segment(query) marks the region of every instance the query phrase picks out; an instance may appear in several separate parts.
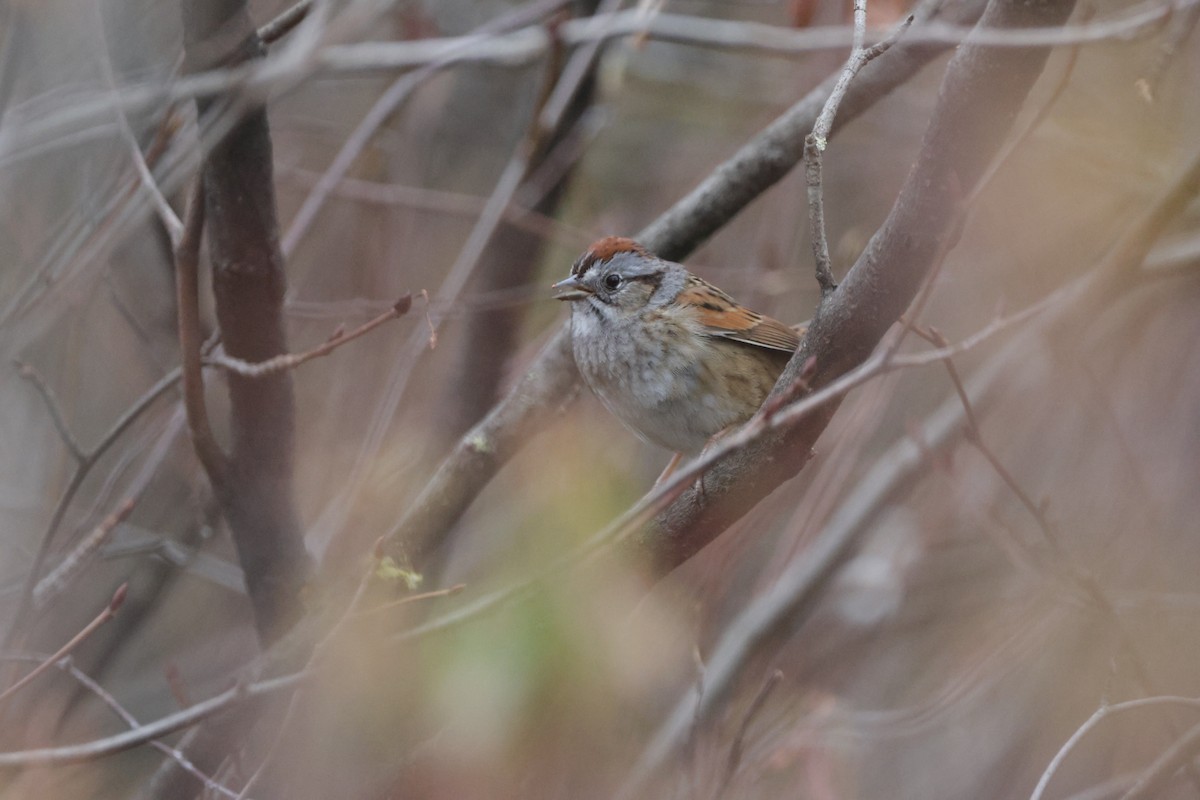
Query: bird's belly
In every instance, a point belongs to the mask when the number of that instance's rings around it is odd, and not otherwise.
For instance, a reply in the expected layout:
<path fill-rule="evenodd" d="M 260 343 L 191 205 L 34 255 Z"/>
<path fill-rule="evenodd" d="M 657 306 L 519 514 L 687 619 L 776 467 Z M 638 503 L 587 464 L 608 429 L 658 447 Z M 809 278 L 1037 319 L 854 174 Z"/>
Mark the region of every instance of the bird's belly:
<path fill-rule="evenodd" d="M 611 335 L 603 338 L 575 337 L 575 353 L 580 372 L 603 404 L 640 438 L 676 452 L 698 453 L 712 436 L 730 426 L 744 421 L 752 415 L 772 387 L 775 378 L 761 369 L 745 370 L 745 358 L 721 358 L 723 351 L 676 340 L 658 349 L 639 341 L 635 343 Z"/>

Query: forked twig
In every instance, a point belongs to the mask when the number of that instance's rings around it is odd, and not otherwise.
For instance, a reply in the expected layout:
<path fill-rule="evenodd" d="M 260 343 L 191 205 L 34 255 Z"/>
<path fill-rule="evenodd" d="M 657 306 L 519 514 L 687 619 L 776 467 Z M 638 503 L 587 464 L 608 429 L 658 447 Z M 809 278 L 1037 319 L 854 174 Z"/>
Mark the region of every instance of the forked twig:
<path fill-rule="evenodd" d="M 826 233 L 823 190 L 823 156 L 838 108 L 852 80 L 867 63 L 886 52 L 909 27 L 915 18 L 911 15 L 884 39 L 870 47 L 864 47 L 866 23 L 866 0 L 853 0 L 854 28 L 851 54 L 804 143 L 805 174 L 809 208 L 810 237 L 812 242 L 817 280 L 823 297 L 833 292 L 837 286 L 832 274 L 832 263 Z"/>

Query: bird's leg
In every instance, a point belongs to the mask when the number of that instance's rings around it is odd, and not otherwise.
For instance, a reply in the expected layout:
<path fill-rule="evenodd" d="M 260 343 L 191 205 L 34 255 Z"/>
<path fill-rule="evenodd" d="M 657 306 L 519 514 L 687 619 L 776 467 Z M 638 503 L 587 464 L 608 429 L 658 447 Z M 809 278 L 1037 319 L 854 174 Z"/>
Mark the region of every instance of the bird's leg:
<path fill-rule="evenodd" d="M 682 452 L 676 452 L 666 466 L 661 474 L 656 480 L 654 485 L 656 486 L 667 480 L 674 472 L 683 458 Z"/>

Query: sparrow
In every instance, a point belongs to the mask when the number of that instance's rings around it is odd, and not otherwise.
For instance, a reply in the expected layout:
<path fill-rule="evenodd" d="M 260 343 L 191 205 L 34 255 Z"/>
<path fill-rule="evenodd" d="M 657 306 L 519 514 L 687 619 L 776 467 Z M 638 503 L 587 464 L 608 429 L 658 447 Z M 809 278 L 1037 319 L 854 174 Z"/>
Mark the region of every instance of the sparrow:
<path fill-rule="evenodd" d="M 699 453 L 713 436 L 750 418 L 759 409 L 801 340 L 798 330 L 744 307 L 728 294 L 677 264 L 658 257 L 630 238 L 612 236 L 595 241 L 573 264 L 569 277 L 553 285 L 556 298 L 571 303 L 570 327 L 575 361 L 584 380 L 606 408 L 639 437 L 676 453 L 663 478 L 683 456 Z"/>

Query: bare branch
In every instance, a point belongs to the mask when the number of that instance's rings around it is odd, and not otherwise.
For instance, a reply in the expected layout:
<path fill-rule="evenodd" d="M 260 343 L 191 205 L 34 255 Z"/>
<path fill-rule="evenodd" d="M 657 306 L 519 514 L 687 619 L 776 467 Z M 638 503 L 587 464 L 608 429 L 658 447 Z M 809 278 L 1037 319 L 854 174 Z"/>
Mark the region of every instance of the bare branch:
<path fill-rule="evenodd" d="M 285 254 L 292 253 L 306 233 L 334 187 L 347 172 L 374 135 L 375 131 L 410 97 L 413 91 L 443 68 L 461 61 L 493 34 L 524 25 L 562 6 L 566 0 L 537 0 L 510 13 L 487 22 L 470 34 L 453 43 L 437 48 L 436 57 L 416 71 L 398 78 L 375 102 L 345 141 L 317 184 L 297 211 L 282 239 L 281 246 Z"/>
<path fill-rule="evenodd" d="M 289 33 L 307 17 L 312 8 L 313 0 L 300 0 L 292 6 L 279 14 L 269 22 L 258 28 L 258 37 L 265 44 L 273 43 Z"/>
<path fill-rule="evenodd" d="M 186 728 L 238 704 L 294 688 L 307 676 L 301 674 L 290 674 L 245 686 L 239 685 L 182 710 L 124 732 L 79 744 L 0 753 L 0 768 L 23 766 L 65 764 L 89 761 L 125 751 Z"/>
<path fill-rule="evenodd" d="M 14 694 L 53 666 L 57 662 L 68 655 L 77 647 L 114 616 L 124 602 L 128 589 L 128 584 L 124 583 L 119 586 L 106 606 L 100 613 L 53 654 L 2 693 L 0 693 L 0 704 L 4 703 Z"/>
<path fill-rule="evenodd" d="M 782 56 L 803 56 L 816 51 L 841 49 L 854 42 L 854 26 L 837 25 L 796 28 L 761 23 L 662 13 L 647 21 L 634 9 L 611 14 L 612 23 L 606 26 L 602 17 L 567 22 L 559 35 L 570 46 L 628 37 L 755 54 Z M 935 20 L 912 32 L 912 42 L 929 45 L 956 46 L 970 38 L 975 44 L 1011 48 L 1083 45 L 1116 39 L 1125 40 L 1156 30 L 1173 13 L 1171 4 L 1148 2 L 1106 18 L 1073 25 L 978 29 L 949 20 Z M 343 71 L 413 68 L 433 62 L 468 37 L 399 42 L 375 41 L 327 47 L 319 54 L 323 67 Z M 480 62 L 512 67 L 525 65 L 542 56 L 551 45 L 544 30 L 530 27 L 495 36 L 472 47 L 457 63 Z M 887 36 L 887 30 L 866 30 L 865 39 L 877 41 Z M 1198 0 L 1184 0 L 1173 5 L 1179 12 L 1196 7 Z"/>
<path fill-rule="evenodd" d="M 406 294 L 391 307 L 391 308 L 360 326 L 348 332 L 339 329 L 324 343 L 312 349 L 299 353 L 278 355 L 264 361 L 251 363 L 222 354 L 213 354 L 206 359 L 205 363 L 223 368 L 246 377 L 259 377 L 295 368 L 311 360 L 325 356 L 342 346 L 368 333 L 383 324 L 408 312 L 412 305 L 412 294 Z"/>
<path fill-rule="evenodd" d="M 1110 705 L 1106 704 L 1100 706 L 1067 740 L 1053 758 L 1039 780 L 1029 800 L 1042 800 L 1054 776 L 1069 755 L 1079 744 L 1083 738 L 1107 718 L 1132 710 L 1166 705 L 1187 707 L 1200 710 L 1200 699 L 1175 696 L 1160 696 L 1134 700 Z"/>
<path fill-rule="evenodd" d="M 513 63 L 512 45 L 501 38 L 486 48 L 481 41 L 468 42 L 461 37 L 417 42 L 374 42 L 321 48 L 304 60 L 294 60 L 283 67 L 270 61 L 257 65 L 218 69 L 187 76 L 166 86 L 146 83 L 122 89 L 114 99 L 110 92 L 56 110 L 16 131 L 0 161 L 4 166 L 43 151 L 48 142 L 65 141 L 75 132 L 109 118 L 116 102 L 130 115 L 184 100 L 211 97 L 236 88 L 258 97 L 295 85 L 300 78 L 323 71 L 353 71 L 408 68 L 439 62 L 442 68 L 477 61 Z M 933 21 L 911 34 L 912 44 L 943 50 L 961 44 L 970 34 L 976 44 L 1006 48 L 1041 47 L 1095 43 L 1113 40 L 1128 40 L 1152 31 L 1175 12 L 1195 7 L 1200 0 L 1183 0 L 1177 3 L 1148 2 L 1111 17 L 1079 25 L 1039 26 L 1017 29 L 996 28 L 974 31 L 968 22 Z M 851 42 L 852 30 L 845 26 L 816 27 L 798 30 L 771 26 L 733 25 L 727 20 L 688 19 L 685 27 L 714 26 L 710 35 L 672 35 L 668 29 L 674 15 L 664 14 L 656 16 L 647 34 L 654 39 L 707 46 L 727 46 L 742 49 L 800 53 L 843 48 Z M 526 64 L 541 57 L 548 45 L 541 27 L 531 27 L 512 35 L 537 37 L 533 43 L 519 46 L 515 64 Z M 613 28 L 607 37 L 642 35 L 644 25 L 632 15 L 625 32 Z M 575 45 L 596 35 L 591 29 L 586 36 L 581 33 Z"/>
<path fill-rule="evenodd" d="M 216 441 L 209 422 L 205 397 L 201 357 L 201 338 L 199 326 L 198 269 L 199 254 L 205 216 L 205 202 L 203 180 L 198 177 L 193 183 L 188 201 L 183 232 L 175 251 L 179 339 L 182 363 L 181 374 L 186 414 L 195 452 L 213 485 L 218 487 L 224 483 L 228 466 L 227 460 Z"/>
<path fill-rule="evenodd" d="M 140 722 L 114 696 L 74 664 L 71 657 L 67 656 L 54 663 L 59 670 L 68 675 L 107 706 L 131 729 L 139 727 Z M 147 743 L 171 759 L 182 768 L 202 783 L 205 788 L 231 798 L 236 798 L 236 794 L 201 771 L 179 750 L 156 738 Z M 7 660 L 39 664 L 46 660 L 48 656 L 17 655 L 15 656 L 0 656 L 0 660 Z"/>
<path fill-rule="evenodd" d="M 76 462 L 81 463 L 85 461 L 87 456 L 74 436 L 62 415 L 60 407 L 55 394 L 40 375 L 32 366 L 18 360 L 13 362 L 18 371 L 18 375 L 33 386 L 41 397 L 50 415 L 52 421 L 64 444 Z"/>
<path fill-rule="evenodd" d="M 1189 766 L 1200 749 L 1200 725 L 1195 725 L 1161 754 L 1129 790 L 1121 796 L 1121 800 L 1149 800 L 1159 795 L 1171 779 L 1179 770 Z"/>
<path fill-rule="evenodd" d="M 812 132 L 805 137 L 804 152 L 809 209 L 809 221 L 817 280 L 823 298 L 836 289 L 828 243 L 825 222 L 822 172 L 823 156 L 838 108 L 852 80 L 867 63 L 885 52 L 908 28 L 914 19 L 911 15 L 885 39 L 869 48 L 864 48 L 866 20 L 866 0 L 853 0 L 854 32 L 851 54 L 814 124 Z"/>
<path fill-rule="evenodd" d="M 174 387 L 180 379 L 180 370 L 175 370 L 166 375 L 142 395 L 113 425 L 90 452 L 80 461 L 56 504 L 26 576 L 12 621 L 0 645 L 0 651 L 9 649 L 20 637 L 34 603 L 35 589 L 55 538 L 70 505 L 86 477 L 97 462 L 128 428 L 160 398 Z"/>
<path fill-rule="evenodd" d="M 203 191 L 197 189 L 193 199 L 204 204 L 206 242 L 212 266 L 215 309 L 224 348 L 229 357 L 256 364 L 288 351 L 283 312 L 286 276 L 279 238 L 270 129 L 262 97 L 239 91 L 196 104 L 203 128 Z M 192 428 L 199 456 L 213 480 L 215 493 L 237 549 L 261 642 L 271 642 L 289 628 L 301 613 L 300 596 L 311 568 L 294 497 L 295 393 L 289 372 L 275 372 L 251 379 L 231 372 L 228 377 L 231 440 L 229 456 L 222 460 L 209 432 Z M 192 69 L 264 62 L 264 48 L 252 25 L 245 0 L 181 3 L 186 63 Z M 284 64 L 305 63 L 320 37 L 310 35 L 279 51 Z M 186 354 L 195 385 L 200 361 L 194 345 Z M 183 313 L 192 311 L 180 299 L 181 330 Z M 189 423 L 199 399 L 192 396 Z"/>
<path fill-rule="evenodd" d="M 134 498 L 128 498 L 121 504 L 74 547 L 58 566 L 38 582 L 33 591 L 33 602 L 36 607 L 42 607 L 59 594 L 76 578 L 86 564 L 89 557 L 93 555 L 117 526 L 131 514 L 135 504 Z"/>
<path fill-rule="evenodd" d="M 746 711 L 731 745 L 723 777 L 719 788 L 715 796 L 719 798 L 724 794 L 740 767 L 743 754 L 745 736 L 751 723 L 761 710 L 774 690 L 785 676 L 781 670 L 775 668 L 765 680 Z"/>

